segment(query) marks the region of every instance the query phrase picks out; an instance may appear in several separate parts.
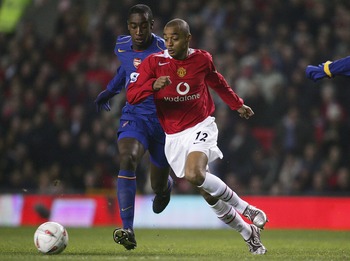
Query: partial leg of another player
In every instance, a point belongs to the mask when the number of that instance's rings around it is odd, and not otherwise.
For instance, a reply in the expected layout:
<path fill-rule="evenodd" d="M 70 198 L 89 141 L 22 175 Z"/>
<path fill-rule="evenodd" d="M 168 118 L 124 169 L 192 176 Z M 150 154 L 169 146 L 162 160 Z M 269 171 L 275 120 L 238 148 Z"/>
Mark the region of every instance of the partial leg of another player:
<path fill-rule="evenodd" d="M 173 183 L 170 173 L 172 171 L 166 158 L 164 150 L 164 146 L 165 138 L 164 133 L 160 126 L 158 122 L 152 125 L 154 129 L 151 135 L 148 150 L 150 154 L 151 169 L 150 173 L 151 187 L 155 194 L 153 201 L 153 212 L 157 214 L 161 213 L 167 206 L 169 204 Z"/>
<path fill-rule="evenodd" d="M 155 196 L 153 200 L 153 212 L 157 214 L 161 213 L 167 206 L 169 203 L 171 195 L 171 193 L 173 185 L 173 181 L 170 175 L 170 167 L 165 167 L 161 168 L 156 166 L 155 164 L 151 163 L 151 174 L 150 174 L 152 190 L 155 192 Z"/>

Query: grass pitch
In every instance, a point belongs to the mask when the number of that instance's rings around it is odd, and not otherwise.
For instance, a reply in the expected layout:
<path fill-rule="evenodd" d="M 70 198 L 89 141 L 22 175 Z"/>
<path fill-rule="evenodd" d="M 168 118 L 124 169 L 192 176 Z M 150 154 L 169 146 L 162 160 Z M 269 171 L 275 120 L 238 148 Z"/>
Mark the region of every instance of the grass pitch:
<path fill-rule="evenodd" d="M 138 246 L 135 250 L 127 251 L 122 246 L 115 244 L 112 238 L 113 227 L 102 227 L 85 229 L 79 228 L 67 228 L 69 236 L 69 244 L 65 251 L 58 255 L 44 255 L 37 252 L 33 242 L 33 237 L 36 227 L 21 227 L 17 228 L 5 227 L 0 227 L 0 261 L 11 260 L 17 261 L 38 260 L 119 260 L 212 260 L 218 261 L 225 260 L 309 260 L 343 260 L 350 260 L 350 231 L 326 231 L 304 230 L 264 230 L 261 235 L 263 243 L 268 250 L 267 254 L 263 256 L 255 256 L 250 254 L 246 245 L 239 234 L 231 229 L 215 230 L 187 230 L 175 229 L 171 230 L 159 229 L 135 229 Z"/>

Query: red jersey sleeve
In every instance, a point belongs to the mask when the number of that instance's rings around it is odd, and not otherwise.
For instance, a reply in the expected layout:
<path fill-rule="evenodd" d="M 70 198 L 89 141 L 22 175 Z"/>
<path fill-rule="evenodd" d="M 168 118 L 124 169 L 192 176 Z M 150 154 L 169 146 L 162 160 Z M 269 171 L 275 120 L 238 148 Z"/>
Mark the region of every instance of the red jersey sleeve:
<path fill-rule="evenodd" d="M 238 96 L 232 89 L 228 84 L 224 77 L 218 72 L 217 72 L 211 56 L 209 53 L 207 53 L 209 58 L 209 72 L 206 76 L 205 81 L 207 85 L 217 93 L 220 97 L 232 110 L 236 110 L 242 107 L 244 103 L 243 99 Z"/>
<path fill-rule="evenodd" d="M 131 74 L 130 79 L 130 83 L 127 88 L 126 95 L 127 101 L 131 104 L 137 104 L 142 102 L 149 96 L 153 94 L 153 84 L 156 79 L 156 77 L 152 69 L 151 56 L 149 56 L 141 63 L 137 71 Z"/>

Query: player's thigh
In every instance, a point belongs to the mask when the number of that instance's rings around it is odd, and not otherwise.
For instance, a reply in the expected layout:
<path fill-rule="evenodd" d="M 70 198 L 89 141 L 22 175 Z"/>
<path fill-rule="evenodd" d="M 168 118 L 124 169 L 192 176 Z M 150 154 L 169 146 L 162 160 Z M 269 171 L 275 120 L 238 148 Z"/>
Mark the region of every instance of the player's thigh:
<path fill-rule="evenodd" d="M 128 116 L 123 115 L 120 120 L 120 126 L 117 133 L 118 137 L 118 147 L 120 155 L 129 155 L 137 157 L 137 159 L 140 159 L 148 148 L 149 143 L 148 142 L 148 134 L 147 125 L 140 119 L 131 115 L 126 115 Z"/>
<path fill-rule="evenodd" d="M 137 162 L 138 163 L 141 159 L 145 152 L 144 146 L 143 145 L 137 138 L 132 136 L 133 135 L 127 135 L 129 136 L 122 137 L 118 139 L 118 150 L 121 158 L 125 157 Z"/>
<path fill-rule="evenodd" d="M 193 184 L 197 185 L 197 186 L 201 185 L 204 181 L 208 162 L 208 158 L 206 154 L 200 151 L 193 151 L 188 154 L 188 155 L 186 159 L 185 168 L 185 178 Z"/>

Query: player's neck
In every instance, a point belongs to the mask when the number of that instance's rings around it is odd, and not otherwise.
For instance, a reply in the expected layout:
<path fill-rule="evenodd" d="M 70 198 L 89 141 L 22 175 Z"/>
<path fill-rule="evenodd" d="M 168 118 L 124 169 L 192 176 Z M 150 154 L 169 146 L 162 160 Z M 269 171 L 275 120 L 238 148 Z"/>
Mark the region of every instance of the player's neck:
<path fill-rule="evenodd" d="M 178 58 L 176 59 L 179 60 L 184 60 L 188 58 L 186 57 L 188 57 L 190 53 L 190 49 L 188 48 L 186 52 L 183 52 L 185 53 Z"/>
<path fill-rule="evenodd" d="M 151 34 L 151 37 L 149 37 L 147 42 L 145 42 L 142 46 L 138 46 L 133 44 L 132 47 L 133 50 L 137 52 L 139 51 L 143 51 L 145 50 L 152 44 L 153 40 L 153 36 Z"/>

